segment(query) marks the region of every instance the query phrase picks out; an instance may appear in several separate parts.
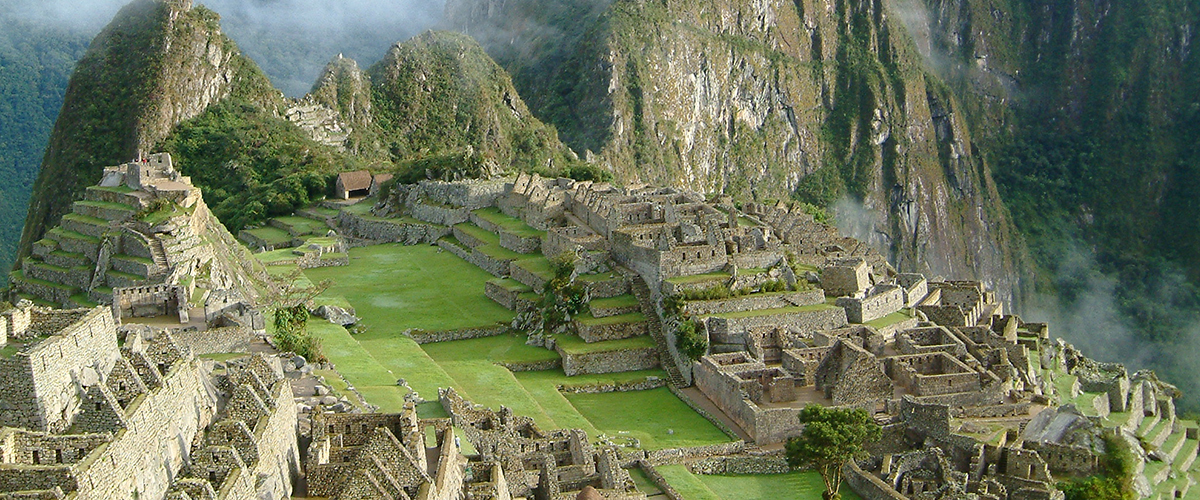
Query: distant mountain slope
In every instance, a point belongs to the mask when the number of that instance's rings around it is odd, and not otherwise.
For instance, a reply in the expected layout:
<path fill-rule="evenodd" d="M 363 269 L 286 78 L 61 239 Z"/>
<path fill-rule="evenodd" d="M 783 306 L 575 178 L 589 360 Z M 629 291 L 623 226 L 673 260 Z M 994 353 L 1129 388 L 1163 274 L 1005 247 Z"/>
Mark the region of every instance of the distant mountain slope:
<path fill-rule="evenodd" d="M 92 44 L 72 75 L 62 110 L 58 118 L 33 192 L 19 253 L 26 256 L 32 242 L 38 240 L 81 195 L 85 187 L 94 183 L 103 166 L 121 163 L 153 149 L 177 123 L 199 114 L 210 104 L 235 92 L 257 101 L 268 102 L 279 97 L 253 63 L 239 54 L 233 42 L 221 34 L 216 14 L 202 7 L 193 7 L 190 0 L 138 0 L 123 8 Z"/>
<path fill-rule="evenodd" d="M 30 195 L 55 119 L 62 104 L 63 95 L 72 69 L 87 48 L 88 38 L 76 30 L 43 26 L 5 14 L 0 3 L 0 69 L 0 130 L 0 269 L 10 269 L 13 265 Z M 7 275 L 0 272 L 0 282 L 6 281 Z"/>
<path fill-rule="evenodd" d="M 447 25 L 483 39 L 489 52 L 514 73 L 518 89 L 529 99 L 535 113 L 558 127 L 567 143 L 580 151 L 591 151 L 622 180 L 678 185 L 755 200 L 794 197 L 820 206 L 859 205 L 859 237 L 875 245 L 901 268 L 961 278 L 979 277 L 1009 296 L 1019 289 L 1024 255 L 984 157 L 978 153 L 957 98 L 937 76 L 927 71 L 904 26 L 884 2 L 747 1 L 680 2 L 528 0 L 451 0 L 447 5 Z"/>

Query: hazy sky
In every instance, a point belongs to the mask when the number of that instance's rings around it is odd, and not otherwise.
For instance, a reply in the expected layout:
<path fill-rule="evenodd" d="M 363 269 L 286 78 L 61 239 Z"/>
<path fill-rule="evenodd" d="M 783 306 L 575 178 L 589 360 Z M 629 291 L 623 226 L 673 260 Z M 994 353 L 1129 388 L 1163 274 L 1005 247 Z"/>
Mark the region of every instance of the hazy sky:
<path fill-rule="evenodd" d="M 316 79 L 324 64 L 340 53 L 358 59 L 365 67 L 382 56 L 393 43 L 407 39 L 437 24 L 442 16 L 444 0 L 194 0 L 221 14 L 223 30 L 252 58 L 259 63 L 277 85 L 291 96 L 304 94 Z M 32 22 L 79 30 L 91 36 L 104 27 L 127 0 L 0 0 L 0 10 Z"/>

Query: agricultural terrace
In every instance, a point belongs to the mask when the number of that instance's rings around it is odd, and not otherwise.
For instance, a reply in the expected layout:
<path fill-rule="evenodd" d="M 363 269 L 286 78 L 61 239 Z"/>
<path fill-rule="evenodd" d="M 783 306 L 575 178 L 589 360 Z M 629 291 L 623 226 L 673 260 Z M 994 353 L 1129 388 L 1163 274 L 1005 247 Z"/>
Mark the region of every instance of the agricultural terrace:
<path fill-rule="evenodd" d="M 452 386 L 467 398 L 495 409 L 503 405 L 532 418 L 544 428 L 582 428 L 594 437 L 601 434 L 634 440 L 646 450 L 727 442 L 731 439 L 664 388 L 645 391 L 598 394 L 565 394 L 558 387 L 638 381 L 651 377 L 667 378 L 664 372 L 657 370 L 567 377 L 561 369 L 513 372 L 502 365 L 557 361 L 557 352 L 525 344 L 526 336 L 514 334 L 420 345 L 404 334 L 411 329 L 432 331 L 487 327 L 510 322 L 515 314 L 485 297 L 482 290 L 491 275 L 437 247 L 390 244 L 350 249 L 350 266 L 305 270 L 309 282 L 332 281 L 332 285 L 317 302 L 352 305 L 361 319 L 362 332 L 352 335 L 346 329 L 315 317 L 309 327 L 323 342 L 325 353 L 337 369 L 366 400 L 386 411 L 399 411 L 404 401 L 404 389 L 396 384 L 401 378 L 427 402 L 419 408 L 424 415 L 435 416 L 441 411 L 435 401 L 438 387 Z"/>

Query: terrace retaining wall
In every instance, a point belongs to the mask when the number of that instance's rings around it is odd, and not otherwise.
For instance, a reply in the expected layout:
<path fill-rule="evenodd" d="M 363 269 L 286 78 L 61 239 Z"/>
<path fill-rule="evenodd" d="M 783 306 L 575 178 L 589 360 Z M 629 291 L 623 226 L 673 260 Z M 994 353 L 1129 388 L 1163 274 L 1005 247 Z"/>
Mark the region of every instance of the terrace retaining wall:
<path fill-rule="evenodd" d="M 562 358 L 562 365 L 565 375 L 570 376 L 582 374 L 601 374 L 652 369 L 660 365 L 656 350 L 652 347 L 574 354 L 567 354 L 560 346 L 557 350 Z"/>

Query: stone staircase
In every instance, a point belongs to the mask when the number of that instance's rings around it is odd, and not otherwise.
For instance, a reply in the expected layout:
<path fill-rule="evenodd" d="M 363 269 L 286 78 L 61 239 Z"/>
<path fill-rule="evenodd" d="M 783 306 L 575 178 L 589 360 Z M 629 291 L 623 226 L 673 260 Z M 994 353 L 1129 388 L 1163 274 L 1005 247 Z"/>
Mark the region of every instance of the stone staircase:
<path fill-rule="evenodd" d="M 629 276 L 632 290 L 639 303 L 642 313 L 646 317 L 650 334 L 656 344 L 660 359 L 660 363 L 667 373 L 671 383 L 677 387 L 686 387 L 688 384 L 676 364 L 672 355 L 665 335 L 662 330 L 662 325 L 649 288 L 644 279 L 637 275 Z"/>
<path fill-rule="evenodd" d="M 152 236 L 149 240 L 149 247 L 152 259 L 155 265 L 156 269 L 151 277 L 157 277 L 164 276 L 169 272 L 170 266 L 169 262 L 166 256 L 167 254 L 160 239 Z"/>

